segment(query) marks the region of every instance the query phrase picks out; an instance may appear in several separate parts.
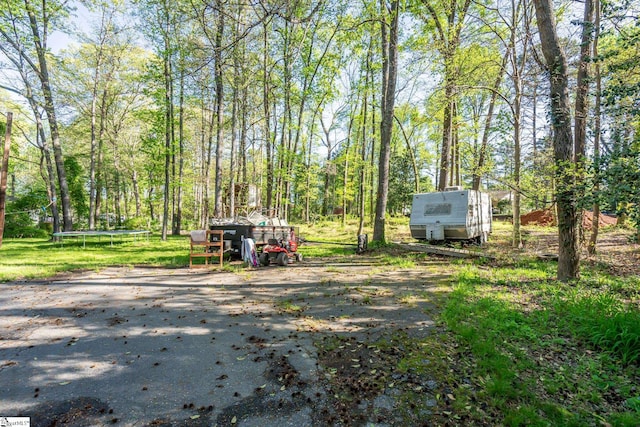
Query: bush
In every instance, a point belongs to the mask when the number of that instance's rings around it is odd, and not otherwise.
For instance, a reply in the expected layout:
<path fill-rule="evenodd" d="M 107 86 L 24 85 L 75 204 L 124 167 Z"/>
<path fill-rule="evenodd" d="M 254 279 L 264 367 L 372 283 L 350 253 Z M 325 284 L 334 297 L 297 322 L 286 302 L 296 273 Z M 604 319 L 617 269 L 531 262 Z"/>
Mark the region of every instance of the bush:
<path fill-rule="evenodd" d="M 139 230 L 147 229 L 152 230 L 157 229 L 158 225 L 157 221 L 151 221 L 146 217 L 133 217 L 125 220 L 123 225 L 126 229 Z"/>
<path fill-rule="evenodd" d="M 33 237 L 40 238 L 48 238 L 51 234 L 46 230 L 38 227 L 37 222 L 41 207 L 47 205 L 48 199 L 44 191 L 35 190 L 28 193 L 17 196 L 15 200 L 7 204 L 5 222 L 4 237 L 11 238 L 29 238 Z"/>

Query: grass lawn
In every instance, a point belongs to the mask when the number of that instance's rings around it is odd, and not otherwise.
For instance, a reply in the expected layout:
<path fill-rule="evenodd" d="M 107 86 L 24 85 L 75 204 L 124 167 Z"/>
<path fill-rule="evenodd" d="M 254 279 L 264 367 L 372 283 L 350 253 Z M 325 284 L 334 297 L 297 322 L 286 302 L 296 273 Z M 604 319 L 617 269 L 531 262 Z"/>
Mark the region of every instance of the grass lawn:
<path fill-rule="evenodd" d="M 88 237 L 84 248 L 81 239 L 65 238 L 63 244 L 42 239 L 4 239 L 0 252 L 0 282 L 18 279 L 27 279 L 49 277 L 61 272 L 77 270 L 92 270 L 110 266 L 122 266 L 145 265 L 172 267 L 188 266 L 189 242 L 188 237 L 170 237 L 164 242 L 157 236 L 150 236 L 148 240 L 138 237 L 136 241 L 129 237 L 123 240 L 116 238 L 112 247 L 108 237 Z"/>

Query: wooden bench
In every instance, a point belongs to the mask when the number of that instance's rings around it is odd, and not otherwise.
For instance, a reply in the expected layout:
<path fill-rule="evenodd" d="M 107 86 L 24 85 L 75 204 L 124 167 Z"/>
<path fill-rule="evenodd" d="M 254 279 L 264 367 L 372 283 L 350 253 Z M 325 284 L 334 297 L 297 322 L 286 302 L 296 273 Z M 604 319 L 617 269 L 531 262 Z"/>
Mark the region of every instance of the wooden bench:
<path fill-rule="evenodd" d="M 189 264 L 190 268 L 199 267 L 209 267 L 209 261 L 214 257 L 219 257 L 219 268 L 223 267 L 224 244 L 223 237 L 224 230 L 197 230 L 190 233 L 190 251 Z M 204 264 L 194 264 L 193 261 L 198 258 L 204 258 Z"/>

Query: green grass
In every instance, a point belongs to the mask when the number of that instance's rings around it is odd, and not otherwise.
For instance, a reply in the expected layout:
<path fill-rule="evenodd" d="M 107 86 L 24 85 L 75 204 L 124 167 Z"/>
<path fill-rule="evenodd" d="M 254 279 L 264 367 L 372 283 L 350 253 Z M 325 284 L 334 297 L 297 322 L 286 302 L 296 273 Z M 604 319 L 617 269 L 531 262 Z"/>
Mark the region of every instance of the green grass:
<path fill-rule="evenodd" d="M 494 423 L 510 426 L 536 425 L 581 426 L 595 425 L 640 426 L 640 390 L 637 385 L 640 374 L 640 312 L 636 303 L 631 303 L 626 296 L 639 286 L 637 281 L 607 276 L 585 269 L 585 279 L 577 283 L 565 284 L 553 281 L 554 269 L 544 262 L 526 261 L 519 265 L 495 266 L 489 269 L 481 266 L 460 266 L 453 282 L 453 290 L 447 299 L 440 320 L 449 333 L 429 338 L 423 348 L 430 348 L 429 354 L 424 349 L 411 354 L 402 362 L 405 367 L 416 367 L 426 358 L 438 374 L 443 389 L 450 389 L 458 398 L 452 403 L 442 403 L 442 412 L 452 412 L 473 424 L 489 419 Z M 457 364 L 452 376 L 451 360 Z M 483 402 L 484 407 L 479 411 L 476 402 Z M 461 384 L 460 376 L 467 378 L 467 384 Z"/>
<path fill-rule="evenodd" d="M 305 310 L 303 306 L 294 303 L 292 299 L 283 299 L 285 300 L 280 300 L 275 303 L 276 308 L 283 313 L 294 314 L 298 314 Z"/>
<path fill-rule="evenodd" d="M 77 270 L 94 270 L 110 266 L 123 266 L 144 265 L 168 267 L 182 267 L 188 265 L 189 246 L 187 237 L 170 237 L 164 242 L 157 236 L 152 236 L 147 240 L 121 240 L 115 239 L 112 247 L 109 239 L 88 238 L 84 249 L 81 240 L 66 238 L 63 244 L 40 239 L 4 239 L 0 252 L 0 281 L 49 277 L 61 272 Z"/>
<path fill-rule="evenodd" d="M 131 237 L 115 238 L 112 247 L 109 238 L 88 237 L 84 248 L 81 239 L 65 238 L 63 244 L 41 239 L 4 239 L 0 252 L 0 283 L 18 279 L 33 279 L 53 276 L 58 273 L 79 270 L 95 270 L 111 266 L 122 266 L 145 265 L 173 268 L 187 266 L 189 249 L 187 236 L 168 236 L 167 241 L 162 242 L 156 234 L 147 240 L 138 238 L 134 241 Z M 354 255 L 357 241 L 357 220 L 351 218 L 345 226 L 336 221 L 325 221 L 301 226 L 302 236 L 308 240 L 328 242 L 321 244 L 302 244 L 298 250 L 305 258 L 324 257 L 346 257 Z M 398 256 L 383 257 L 380 263 L 412 268 L 413 262 Z M 402 230 L 407 228 L 408 218 L 393 218 L 389 220 L 389 230 Z M 237 267 L 225 265 L 225 271 L 234 271 Z M 372 235 L 371 229 L 366 232 Z M 391 238 L 396 237 L 390 232 Z"/>

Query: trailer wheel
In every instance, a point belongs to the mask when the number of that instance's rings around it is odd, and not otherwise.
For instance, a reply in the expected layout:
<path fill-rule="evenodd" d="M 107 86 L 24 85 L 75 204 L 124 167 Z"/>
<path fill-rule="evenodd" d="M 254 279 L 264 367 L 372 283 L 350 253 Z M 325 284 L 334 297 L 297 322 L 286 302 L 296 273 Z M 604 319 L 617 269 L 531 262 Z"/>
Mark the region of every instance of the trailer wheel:
<path fill-rule="evenodd" d="M 261 265 L 263 266 L 267 266 L 270 264 L 269 253 L 264 252 L 260 254 L 259 259 Z"/>
<path fill-rule="evenodd" d="M 287 254 L 284 252 L 280 252 L 277 256 L 276 260 L 279 266 L 286 266 L 289 264 L 289 260 Z"/>
<path fill-rule="evenodd" d="M 303 259 L 303 258 L 302 254 L 298 253 L 296 253 L 295 256 L 295 258 L 297 262 L 301 262 Z"/>

